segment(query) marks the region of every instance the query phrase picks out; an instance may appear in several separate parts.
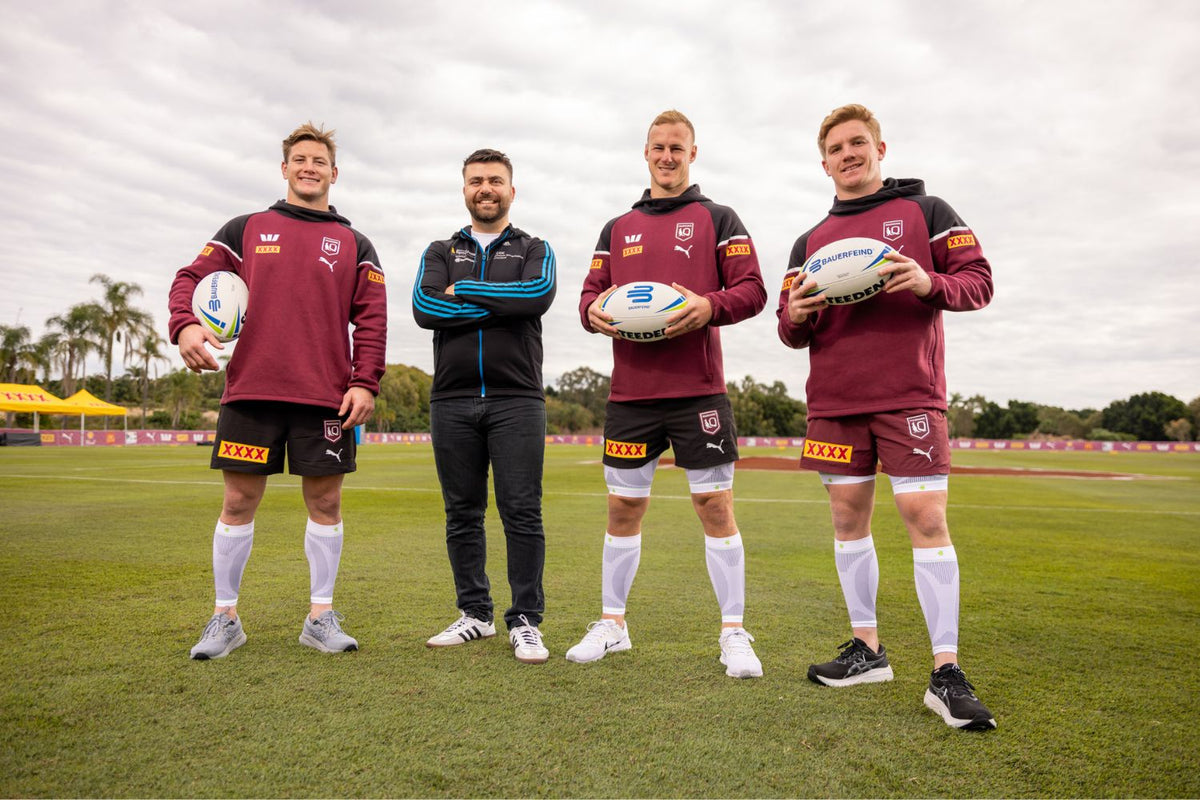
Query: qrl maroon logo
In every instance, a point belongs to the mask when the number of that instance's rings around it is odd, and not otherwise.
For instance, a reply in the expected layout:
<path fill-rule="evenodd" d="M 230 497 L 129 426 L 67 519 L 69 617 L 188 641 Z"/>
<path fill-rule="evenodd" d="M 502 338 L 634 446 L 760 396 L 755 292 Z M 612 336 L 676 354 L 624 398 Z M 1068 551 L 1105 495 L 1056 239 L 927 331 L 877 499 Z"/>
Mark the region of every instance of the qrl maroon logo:
<path fill-rule="evenodd" d="M 924 439 L 930 432 L 930 424 L 928 414 L 922 414 L 907 418 L 907 422 L 910 435 L 918 439 Z"/>
<path fill-rule="evenodd" d="M 341 439 L 342 435 L 342 424 L 340 420 L 328 420 L 324 421 L 324 437 L 329 441 L 335 443 Z"/>
<path fill-rule="evenodd" d="M 903 220 L 893 220 L 883 222 L 883 238 L 888 241 L 894 241 L 902 237 L 903 233 Z"/>
<path fill-rule="evenodd" d="M 341 242 L 335 238 L 327 237 L 323 237 L 322 244 L 322 250 L 327 255 L 334 256 L 339 254 Z"/>
<path fill-rule="evenodd" d="M 685 242 L 692 238 L 694 231 L 694 222 L 681 222 L 677 223 L 675 235 L 677 240 Z"/>
<path fill-rule="evenodd" d="M 699 413 L 699 419 L 702 430 L 707 434 L 712 435 L 718 433 L 721 428 L 721 424 L 718 411 L 714 410 L 704 411 Z"/>

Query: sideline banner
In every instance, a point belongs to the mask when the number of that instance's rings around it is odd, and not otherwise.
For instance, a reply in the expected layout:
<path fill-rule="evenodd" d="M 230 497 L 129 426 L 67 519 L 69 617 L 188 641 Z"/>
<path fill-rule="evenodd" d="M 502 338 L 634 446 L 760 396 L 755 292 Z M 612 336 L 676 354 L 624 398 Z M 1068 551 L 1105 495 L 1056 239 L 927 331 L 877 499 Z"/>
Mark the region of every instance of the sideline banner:
<path fill-rule="evenodd" d="M 1200 453 L 1200 442 L 1123 442 L 1075 440 L 1002 440 L 957 438 L 950 441 L 951 448 L 956 450 L 1031 451 L 1145 452 L 1164 453 Z M 76 430 L 41 430 L 40 435 L 42 446 L 210 445 L 215 439 L 215 431 L 178 431 L 140 430 L 86 431 L 82 434 Z M 427 444 L 432 441 L 429 433 L 377 433 L 363 432 L 363 445 L 382 444 Z M 804 437 L 738 437 L 738 447 L 766 447 L 780 449 L 803 449 Z M 561 435 L 546 435 L 546 444 L 568 444 L 603 447 L 603 436 L 598 434 Z M 0 429 L 2 433 L 29 433 L 24 429 Z"/>

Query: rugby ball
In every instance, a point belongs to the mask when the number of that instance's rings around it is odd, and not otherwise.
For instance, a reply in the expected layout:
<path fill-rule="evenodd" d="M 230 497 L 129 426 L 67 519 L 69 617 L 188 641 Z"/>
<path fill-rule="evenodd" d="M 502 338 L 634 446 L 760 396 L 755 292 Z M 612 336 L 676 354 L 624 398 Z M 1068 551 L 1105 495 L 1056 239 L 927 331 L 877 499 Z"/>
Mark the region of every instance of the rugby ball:
<path fill-rule="evenodd" d="M 641 281 L 624 284 L 606 298 L 599 308 L 612 317 L 612 323 L 622 338 L 637 342 L 657 342 L 665 339 L 666 320 L 687 306 L 687 299 L 670 285 L 652 281 Z"/>
<path fill-rule="evenodd" d="M 803 271 L 816 281 L 817 287 L 806 295 L 822 292 L 830 305 L 844 305 L 856 303 L 869 299 L 879 293 L 891 276 L 878 274 L 877 268 L 889 262 L 885 255 L 896 251 L 889 245 L 867 237 L 853 237 L 832 242 L 817 250 L 804 264 Z"/>
<path fill-rule="evenodd" d="M 249 293 L 247 285 L 237 274 L 227 271 L 217 271 L 206 276 L 198 282 L 194 290 L 192 300 L 192 310 L 203 326 L 223 342 L 233 341 L 241 334 L 244 325 Z"/>

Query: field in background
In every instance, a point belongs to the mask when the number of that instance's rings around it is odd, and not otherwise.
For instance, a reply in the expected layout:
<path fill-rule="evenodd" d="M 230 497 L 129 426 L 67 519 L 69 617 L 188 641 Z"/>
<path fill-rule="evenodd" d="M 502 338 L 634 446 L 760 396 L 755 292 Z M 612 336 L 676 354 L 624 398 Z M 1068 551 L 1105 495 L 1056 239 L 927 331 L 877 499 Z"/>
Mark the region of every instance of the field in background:
<path fill-rule="evenodd" d="M 702 544 L 681 471 L 659 471 L 629 617 L 634 649 L 589 665 L 568 664 L 561 656 L 599 613 L 599 556 L 605 504 L 598 448 L 548 447 L 545 489 L 547 618 L 543 628 L 553 658 L 543 667 L 517 664 L 503 636 L 444 651 L 428 651 L 423 640 L 457 616 L 443 539 L 441 501 L 427 445 L 365 446 L 345 497 L 347 537 L 335 599 L 362 651 L 326 657 L 296 643 L 309 589 L 297 479 L 274 477 L 258 518 L 240 606 L 250 641 L 226 660 L 193 663 L 186 658 L 211 608 L 211 532 L 219 507 L 220 477 L 207 469 L 207 448 L 0 448 L 0 578 L 10 600 L 0 664 L 0 796 L 978 796 L 1199 796 L 1200 686 L 1200 455 L 955 451 L 955 464 L 1138 473 L 1155 479 L 1126 481 L 967 476 L 952 479 L 950 519 L 963 574 L 962 660 L 1001 727 L 987 735 L 952 731 L 920 704 L 931 657 L 913 586 L 910 552 L 885 481 L 879 481 L 875 535 L 881 562 L 880 619 L 897 680 L 843 691 L 817 687 L 803 677 L 810 661 L 830 659 L 849 632 L 835 572 L 824 492 L 811 473 L 740 471 L 735 489 L 748 560 L 748 623 L 767 674 L 758 681 L 729 680 L 717 660 L 718 613 L 705 570 Z M 507 603 L 503 537 L 494 512 L 489 514 L 491 573 L 500 612 Z M 780 455 L 763 447 L 743 454 Z"/>

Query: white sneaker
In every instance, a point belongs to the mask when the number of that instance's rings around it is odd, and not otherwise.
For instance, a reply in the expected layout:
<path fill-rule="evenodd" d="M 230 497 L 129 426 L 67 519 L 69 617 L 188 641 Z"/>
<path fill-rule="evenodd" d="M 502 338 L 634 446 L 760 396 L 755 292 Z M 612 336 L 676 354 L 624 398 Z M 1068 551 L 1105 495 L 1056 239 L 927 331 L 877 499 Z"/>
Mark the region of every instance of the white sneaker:
<path fill-rule="evenodd" d="M 755 653 L 751 644 L 755 639 L 744 628 L 738 627 L 724 628 L 719 641 L 721 649 L 720 662 L 727 667 L 726 674 L 731 677 L 738 678 L 761 677 L 763 673 L 762 665 Z"/>
<path fill-rule="evenodd" d="M 493 637 L 497 634 L 493 623 L 479 620 L 464 614 L 457 620 L 441 632 L 427 640 L 426 645 L 432 648 L 459 645 L 476 639 Z"/>
<path fill-rule="evenodd" d="M 627 625 L 623 627 L 618 625 L 615 620 L 602 619 L 588 624 L 587 632 L 581 641 L 566 652 L 566 659 L 576 663 L 586 663 L 602 659 L 607 653 L 628 650 L 632 647 Z"/>
<path fill-rule="evenodd" d="M 549 651 L 542 642 L 542 636 L 538 628 L 530 624 L 525 616 L 521 614 L 520 619 L 523 624 L 512 628 L 509 632 L 510 643 L 514 649 L 514 654 L 517 660 L 524 663 L 537 664 L 545 663 L 549 657 Z"/>

